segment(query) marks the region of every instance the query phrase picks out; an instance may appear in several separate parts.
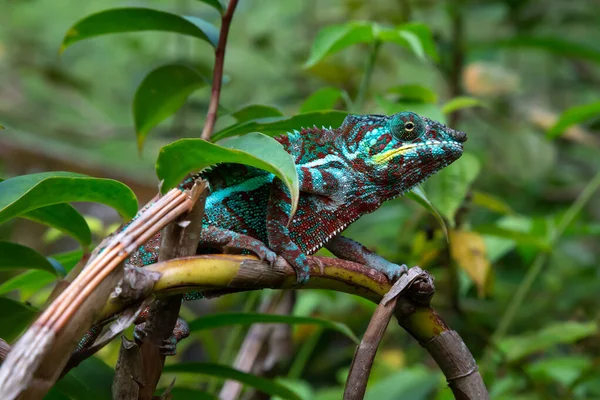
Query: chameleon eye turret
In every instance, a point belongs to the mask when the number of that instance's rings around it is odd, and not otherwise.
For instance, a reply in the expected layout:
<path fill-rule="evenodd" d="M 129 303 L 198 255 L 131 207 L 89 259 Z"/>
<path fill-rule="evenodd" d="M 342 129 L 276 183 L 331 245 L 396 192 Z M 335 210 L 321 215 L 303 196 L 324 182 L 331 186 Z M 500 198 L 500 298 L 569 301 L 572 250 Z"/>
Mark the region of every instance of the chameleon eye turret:
<path fill-rule="evenodd" d="M 393 116 L 390 120 L 390 131 L 400 140 L 404 142 L 409 142 L 417 139 L 425 133 L 425 123 L 418 115 L 412 112 L 402 112 Z"/>

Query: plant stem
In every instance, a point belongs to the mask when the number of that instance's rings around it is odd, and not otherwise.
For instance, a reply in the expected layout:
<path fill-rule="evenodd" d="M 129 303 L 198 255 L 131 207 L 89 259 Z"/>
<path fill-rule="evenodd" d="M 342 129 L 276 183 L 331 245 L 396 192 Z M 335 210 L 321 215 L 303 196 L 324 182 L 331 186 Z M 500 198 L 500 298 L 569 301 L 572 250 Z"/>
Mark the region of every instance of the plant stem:
<path fill-rule="evenodd" d="M 214 128 L 216 122 L 221 90 L 223 73 L 223 69 L 227 39 L 231 22 L 238 0 L 230 0 L 226 11 L 223 15 L 221 25 L 218 43 L 215 52 L 215 61 L 213 71 L 213 78 L 210 103 L 205 124 L 201 136 L 202 139 L 209 140 Z"/>
<path fill-rule="evenodd" d="M 353 106 L 353 111 L 357 112 L 361 111 L 364 104 L 365 97 L 370 85 L 372 75 L 379 50 L 381 46 L 381 42 L 377 40 L 371 44 L 371 49 L 369 58 L 357 96 Z"/>
<path fill-rule="evenodd" d="M 496 343 L 505 336 L 516 315 L 532 285 L 537 278 L 550 255 L 550 252 L 541 252 L 536 257 L 519 287 L 507 309 L 501 319 L 492 337 L 492 341 Z M 575 201 L 566 212 L 550 238 L 549 245 L 553 246 L 562 235 L 566 229 L 580 212 L 600 186 L 600 170 L 590 181 Z M 484 365 L 489 359 L 490 355 L 488 351 Z"/>

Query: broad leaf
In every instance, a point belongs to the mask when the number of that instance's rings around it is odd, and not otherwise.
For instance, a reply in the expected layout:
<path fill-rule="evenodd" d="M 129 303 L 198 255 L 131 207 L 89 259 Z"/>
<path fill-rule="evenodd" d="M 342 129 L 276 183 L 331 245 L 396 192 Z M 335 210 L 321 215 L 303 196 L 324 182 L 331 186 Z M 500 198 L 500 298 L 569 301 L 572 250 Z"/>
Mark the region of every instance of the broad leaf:
<path fill-rule="evenodd" d="M 293 158 L 285 150 L 282 145 L 273 139 L 260 133 L 255 132 L 241 137 L 231 139 L 221 145 L 214 144 L 200 139 L 182 139 L 174 142 L 162 148 L 157 161 L 156 168 L 159 179 L 164 180 L 162 190 L 165 191 L 177 185 L 188 173 L 201 170 L 207 167 L 220 163 L 236 163 L 249 165 L 272 173 L 284 182 L 291 194 L 292 208 L 291 215 L 295 213 L 299 196 L 299 189 L 298 178 Z"/>
<path fill-rule="evenodd" d="M 90 357 L 73 369 L 63 378 L 58 381 L 54 388 L 59 392 L 67 396 L 71 399 L 102 400 L 111 398 L 111 387 L 115 372 L 111 367 L 98 357 Z"/>
<path fill-rule="evenodd" d="M 338 101 L 342 96 L 342 91 L 336 88 L 326 87 L 318 90 L 308 97 L 301 106 L 299 112 L 302 113 L 306 113 L 316 111 L 333 109 Z"/>
<path fill-rule="evenodd" d="M 467 274 L 474 282 L 477 287 L 479 297 L 485 297 L 490 291 L 491 264 L 487 254 L 486 244 L 479 233 L 460 230 L 452 230 L 450 233 L 450 253 L 452 258 L 460 268 L 464 270 Z"/>
<path fill-rule="evenodd" d="M 439 61 L 439 56 L 436 49 L 436 45 L 432 34 L 430 28 L 426 24 L 419 22 L 412 22 L 403 24 L 399 27 L 404 31 L 411 32 L 415 34 L 419 39 L 424 52 L 428 56 L 434 61 Z"/>
<path fill-rule="evenodd" d="M 483 207 L 491 211 L 502 214 L 515 214 L 514 210 L 502 199 L 491 194 L 478 191 L 473 191 L 472 196 L 472 203 L 478 206 Z"/>
<path fill-rule="evenodd" d="M 20 216 L 21 217 L 50 226 L 66 234 L 71 236 L 80 242 L 85 249 L 91 242 L 91 231 L 85 219 L 75 208 L 68 204 L 57 204 L 33 210 Z M 0 177 L 0 182 L 4 181 Z"/>
<path fill-rule="evenodd" d="M 29 247 L 14 243 L 2 241 L 0 241 L 0 271 L 5 271 L 17 269 L 33 269 L 44 270 L 53 274 L 57 274 L 57 272 L 51 263 L 43 256 Z"/>
<path fill-rule="evenodd" d="M 282 117 L 283 113 L 278 109 L 274 107 L 270 106 L 262 105 L 249 105 L 238 110 L 230 114 L 240 123 L 246 122 L 248 121 L 262 118 L 277 117 Z"/>
<path fill-rule="evenodd" d="M 442 112 L 447 115 L 461 109 L 479 106 L 483 105 L 480 100 L 472 97 L 464 96 L 460 96 L 452 99 L 445 103 L 442 107 Z"/>
<path fill-rule="evenodd" d="M 593 103 L 577 106 L 570 108 L 561 114 L 559 120 L 547 131 L 547 137 L 552 138 L 557 138 L 571 126 L 584 122 L 592 118 L 600 117 L 600 102 L 593 102 Z"/>
<path fill-rule="evenodd" d="M 477 158 L 469 153 L 464 153 L 461 158 L 456 161 L 451 165 L 445 168 L 426 182 L 425 187 L 431 201 L 446 219 L 452 228 L 454 225 L 454 217 L 456 212 L 464 200 L 471 185 L 479 173 L 480 168 L 480 164 Z"/>
<path fill-rule="evenodd" d="M 9 343 L 10 343 L 21 334 L 24 329 L 29 325 L 37 313 L 36 309 L 27 305 L 4 297 L 0 297 L 0 319 L 0 337 Z"/>
<path fill-rule="evenodd" d="M 218 31 L 216 27 L 205 21 L 195 17 L 185 17 L 149 8 L 120 8 L 106 10 L 90 15 L 79 21 L 69 29 L 64 38 L 61 48 L 61 52 L 74 43 L 86 39 L 108 34 L 145 31 L 161 31 L 177 33 L 195 37 L 205 41 L 216 47 L 218 40 Z"/>
<path fill-rule="evenodd" d="M 345 24 L 328 26 L 322 29 L 317 35 L 313 43 L 309 58 L 303 67 L 309 68 L 318 63 L 327 56 L 340 51 L 354 44 L 361 43 L 368 43 L 373 42 L 374 38 L 373 25 L 368 22 L 363 22 L 353 21 Z"/>
<path fill-rule="evenodd" d="M 318 318 L 307 317 L 286 315 L 270 314 L 248 313 L 221 313 L 219 314 L 207 315 L 190 322 L 189 325 L 191 332 L 196 331 L 234 325 L 248 325 L 256 323 L 280 323 L 293 325 L 300 324 L 306 324 L 317 325 L 329 329 L 335 330 L 345 335 L 359 344 L 359 340 L 349 327 L 345 324 Z"/>
<path fill-rule="evenodd" d="M 19 176 L 0 182 L 0 223 L 12 218 L 17 217 L 34 210 L 51 205 L 72 202 L 98 202 L 114 208 L 126 219 L 132 218 L 137 213 L 137 200 L 133 192 L 125 185 L 115 180 L 95 178 L 79 174 L 66 172 L 46 172 Z"/>
<path fill-rule="evenodd" d="M 135 94 L 133 105 L 133 114 L 135 123 L 138 148 L 141 151 L 145 139 L 149 131 L 154 127 L 177 111 L 194 91 L 207 85 L 205 79 L 194 69 L 185 65 L 173 64 L 160 67 L 150 72 L 140 84 Z"/>
<path fill-rule="evenodd" d="M 209 5 L 215 9 L 221 14 L 223 14 L 224 10 L 224 8 L 220 0 L 199 0 L 202 2 L 208 5 Z"/>
<path fill-rule="evenodd" d="M 19 290 L 22 299 L 26 299 L 57 279 L 56 275 L 40 270 L 29 270 L 7 280 L 0 285 L 0 294 L 4 294 L 15 290 Z M 57 254 L 47 258 L 50 263 L 59 263 L 66 272 L 72 271 L 72 269 L 82 257 L 82 251 L 75 251 L 71 252 Z"/>
<path fill-rule="evenodd" d="M 435 104 L 437 101 L 437 94 L 433 91 L 427 87 L 416 84 L 408 84 L 406 85 L 401 85 L 393 87 L 388 90 L 388 93 L 395 94 L 399 95 L 399 101 L 404 102 L 415 102 L 430 103 Z"/>
<path fill-rule="evenodd" d="M 245 134 L 251 132 L 260 132 L 269 136 L 274 136 L 305 127 L 331 127 L 336 128 L 340 126 L 347 115 L 346 112 L 330 110 L 328 111 L 314 112 L 296 115 L 292 117 L 280 117 L 262 118 L 248 121 L 230 126 L 212 135 L 212 140 L 219 140 L 228 137 Z"/>
<path fill-rule="evenodd" d="M 384 42 L 392 42 L 411 49 L 418 58 L 423 61 L 426 59 L 424 50 L 419 37 L 414 33 L 410 31 L 404 30 L 402 26 L 391 29 L 384 28 L 380 28 L 377 35 L 377 39 Z"/>
<path fill-rule="evenodd" d="M 301 398 L 288 388 L 280 384 L 270 380 L 247 373 L 222 365 L 207 363 L 193 362 L 182 363 L 165 366 L 163 372 L 174 373 L 190 373 L 199 374 L 226 379 L 231 379 L 240 382 L 257 390 L 272 396 L 278 396 L 284 399 L 297 400 L 301 400 Z"/>
<path fill-rule="evenodd" d="M 438 222 L 446 238 L 448 239 L 448 231 L 447 226 L 443 218 L 438 211 L 433 205 L 428 198 L 424 191 L 420 186 L 416 186 L 408 192 L 405 196 L 411 199 L 416 202 L 422 206 L 432 214 Z"/>

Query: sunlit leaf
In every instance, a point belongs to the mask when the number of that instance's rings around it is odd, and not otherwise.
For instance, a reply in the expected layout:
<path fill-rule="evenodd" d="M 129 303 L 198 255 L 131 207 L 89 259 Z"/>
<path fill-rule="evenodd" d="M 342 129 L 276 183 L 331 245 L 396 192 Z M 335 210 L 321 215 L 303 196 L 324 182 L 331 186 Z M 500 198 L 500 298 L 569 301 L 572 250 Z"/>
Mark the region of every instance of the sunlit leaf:
<path fill-rule="evenodd" d="M 141 151 L 145 139 L 149 131 L 154 127 L 177 111 L 194 91 L 207 85 L 205 79 L 194 69 L 185 65 L 173 64 L 160 67 L 150 72 L 140 84 L 135 94 L 133 105 L 133 114 L 135 123 L 138 148 Z"/>
<path fill-rule="evenodd" d="M 269 136 L 274 136 L 298 129 L 316 126 L 320 128 L 323 126 L 336 128 L 340 126 L 347 115 L 346 112 L 330 110 L 326 111 L 314 112 L 302 114 L 298 114 L 292 117 L 278 117 L 262 118 L 248 121 L 230 126 L 212 135 L 212 140 L 219 140 L 228 137 L 245 134 L 251 132 L 260 132 Z"/>
<path fill-rule="evenodd" d="M 456 111 L 466 108 L 481 106 L 482 104 L 480 100 L 476 98 L 465 96 L 460 96 L 452 99 L 445 103 L 442 107 L 442 112 L 445 114 L 450 114 Z"/>
<path fill-rule="evenodd" d="M 137 200 L 133 192 L 125 185 L 115 180 L 96 178 L 74 173 L 64 172 L 46 172 L 19 176 L 0 182 L 0 223 L 34 210 L 51 205 L 72 202 L 98 202 L 114 208 L 126 219 L 132 218 L 137 213 Z"/>
<path fill-rule="evenodd" d="M 462 157 L 451 165 L 443 169 L 425 183 L 425 188 L 432 203 L 446 219 L 452 228 L 454 225 L 454 217 L 456 212 L 463 202 L 472 183 L 479 174 L 480 164 L 477 158 L 469 153 L 463 153 Z"/>
<path fill-rule="evenodd" d="M 218 31 L 215 26 L 199 18 L 193 17 L 185 17 L 149 8 L 117 8 L 103 11 L 87 16 L 71 27 L 64 37 L 61 49 L 63 51 L 72 44 L 82 40 L 108 34 L 145 31 L 161 31 L 177 33 L 195 37 L 205 41 L 216 47 L 218 40 Z"/>
<path fill-rule="evenodd" d="M 437 102 L 437 94 L 430 89 L 424 86 L 416 84 L 408 84 L 406 85 L 401 85 L 393 87 L 388 90 L 388 93 L 395 94 L 399 95 L 399 101 L 404 102 L 416 102 L 431 103 L 433 104 Z"/>
<path fill-rule="evenodd" d="M 199 0 L 202 2 L 208 5 L 209 5 L 215 9 L 221 14 L 223 14 L 224 10 L 224 8 L 220 0 Z"/>
<path fill-rule="evenodd" d="M 438 211 L 432 204 L 422 188 L 423 187 L 418 186 L 410 190 L 405 196 L 415 201 L 422 206 L 432 214 L 438 222 L 446 238 L 448 238 L 448 231 L 447 226 L 443 218 Z"/>
<path fill-rule="evenodd" d="M 256 119 L 274 117 L 282 117 L 283 113 L 278 109 L 274 107 L 270 106 L 262 105 L 249 105 L 238 110 L 230 114 L 236 119 L 238 123 L 241 123 Z"/>
<path fill-rule="evenodd" d="M 66 234 L 71 236 L 80 242 L 85 249 L 91 242 L 91 231 L 85 219 L 75 208 L 68 204 L 56 204 L 36 209 L 20 215 L 21 218 L 25 218 L 54 228 Z M 1 183 L 4 179 L 0 178 Z"/>
<path fill-rule="evenodd" d="M 25 299 L 38 292 L 47 285 L 55 281 L 57 278 L 54 272 L 49 273 L 44 270 L 29 270 L 0 283 L 0 295 L 10 292 L 14 290 L 19 290 L 21 298 Z M 66 272 L 70 271 L 82 257 L 82 253 L 79 249 L 78 251 L 56 254 L 48 258 L 48 262 L 58 262 Z"/>
<path fill-rule="evenodd" d="M 561 114 L 559 120 L 548 130 L 547 135 L 550 138 L 556 138 L 562 135 L 569 127 L 586 121 L 590 119 L 600 117 L 600 102 L 594 102 L 589 104 L 581 105 L 570 108 Z"/>
<path fill-rule="evenodd" d="M 354 21 L 339 25 L 331 25 L 324 28 L 317 34 L 312 46 L 309 58 L 303 67 L 309 68 L 321 61 L 326 57 L 342 50 L 354 44 L 361 43 L 371 43 L 374 39 L 373 25 L 371 23 L 359 21 Z"/>
<path fill-rule="evenodd" d="M 349 327 L 344 324 L 324 319 L 299 316 L 272 314 L 246 313 L 221 313 L 219 314 L 207 315 L 190 322 L 189 324 L 191 332 L 207 329 L 212 329 L 225 326 L 238 325 L 248 325 L 256 323 L 280 323 L 293 325 L 304 324 L 316 325 L 325 328 L 335 330 L 345 335 L 359 344 L 359 340 Z"/>
<path fill-rule="evenodd" d="M 22 332 L 31 322 L 37 313 L 36 309 L 27 305 L 4 297 L 0 297 L 0 337 L 9 343 L 19 336 Z"/>
<path fill-rule="evenodd" d="M 189 172 L 201 170 L 209 166 L 219 163 L 236 163 L 249 165 L 272 173 L 282 180 L 289 189 L 292 197 L 292 215 L 296 211 L 299 194 L 299 187 L 297 174 L 294 161 L 290 154 L 286 152 L 282 145 L 273 139 L 258 132 L 255 132 L 229 140 L 221 145 L 214 144 L 200 139 L 181 139 L 166 146 L 161 149 L 156 165 L 157 174 L 160 180 L 165 180 L 161 190 L 165 191 L 177 185 Z"/>
<path fill-rule="evenodd" d="M 284 399 L 297 400 L 302 400 L 294 392 L 282 385 L 270 380 L 247 373 L 222 365 L 208 363 L 194 362 L 188 362 L 169 365 L 164 367 L 164 372 L 173 373 L 188 373 L 199 374 L 226 379 L 231 379 L 240 382 L 257 390 L 272 396 L 278 396 Z"/>
<path fill-rule="evenodd" d="M 600 330 L 596 321 L 585 322 L 567 321 L 554 323 L 540 330 L 535 331 L 517 336 L 508 337 L 503 339 L 497 344 L 499 349 L 503 352 L 503 359 L 510 362 L 518 360 L 522 358 L 538 352 L 548 350 L 559 344 L 569 344 L 591 336 L 596 336 Z"/>
<path fill-rule="evenodd" d="M 306 113 L 316 111 L 333 109 L 338 101 L 342 96 L 342 91 L 336 88 L 329 87 L 325 87 L 318 90 L 308 97 L 301 106 L 299 112 L 302 113 Z"/>
<path fill-rule="evenodd" d="M 376 38 L 384 42 L 392 42 L 411 49 L 418 58 L 424 61 L 426 58 L 423 46 L 418 35 L 410 31 L 404 30 L 401 25 L 400 27 L 391 29 L 385 28 L 380 28 Z"/>
<path fill-rule="evenodd" d="M 452 258 L 467 274 L 474 282 L 477 287 L 479 296 L 484 297 L 488 294 L 490 289 L 489 280 L 491 272 L 491 263 L 487 256 L 487 252 L 485 243 L 483 239 L 478 233 L 459 230 L 450 230 L 450 253 Z"/>
<path fill-rule="evenodd" d="M 51 263 L 43 256 L 29 247 L 14 243 L 2 241 L 0 241 L 0 271 L 5 271 L 19 269 L 34 269 L 43 270 L 55 274 L 57 273 Z"/>

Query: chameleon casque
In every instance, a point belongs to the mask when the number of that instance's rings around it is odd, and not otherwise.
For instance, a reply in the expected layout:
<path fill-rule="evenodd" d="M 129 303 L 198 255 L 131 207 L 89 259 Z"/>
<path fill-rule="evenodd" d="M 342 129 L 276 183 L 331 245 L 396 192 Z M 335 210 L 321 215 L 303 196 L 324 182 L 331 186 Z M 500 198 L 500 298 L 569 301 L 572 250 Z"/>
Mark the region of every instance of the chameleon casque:
<path fill-rule="evenodd" d="M 364 264 L 383 273 L 393 281 L 406 272 L 406 266 L 394 264 L 377 255 L 355 241 L 341 236 L 340 232 L 362 215 L 373 212 L 385 201 L 401 195 L 460 157 L 466 137 L 465 133 L 451 129 L 443 124 L 410 112 L 402 112 L 394 115 L 349 115 L 338 129 L 309 128 L 276 138 L 295 161 L 300 187 L 300 196 L 297 212 L 288 224 L 291 207 L 290 195 L 284 184 L 272 174 L 262 170 L 239 164 L 220 164 L 199 174 L 210 184 L 210 193 L 207 199 L 199 247 L 221 250 L 231 248 L 248 251 L 272 263 L 279 254 L 295 268 L 298 284 L 306 283 L 310 270 L 307 256 L 325 247 L 338 257 Z M 133 266 L 143 266 L 157 262 L 160 237 L 156 236 L 128 259 Z M 199 298 L 196 294 L 191 293 L 187 299 Z"/>

